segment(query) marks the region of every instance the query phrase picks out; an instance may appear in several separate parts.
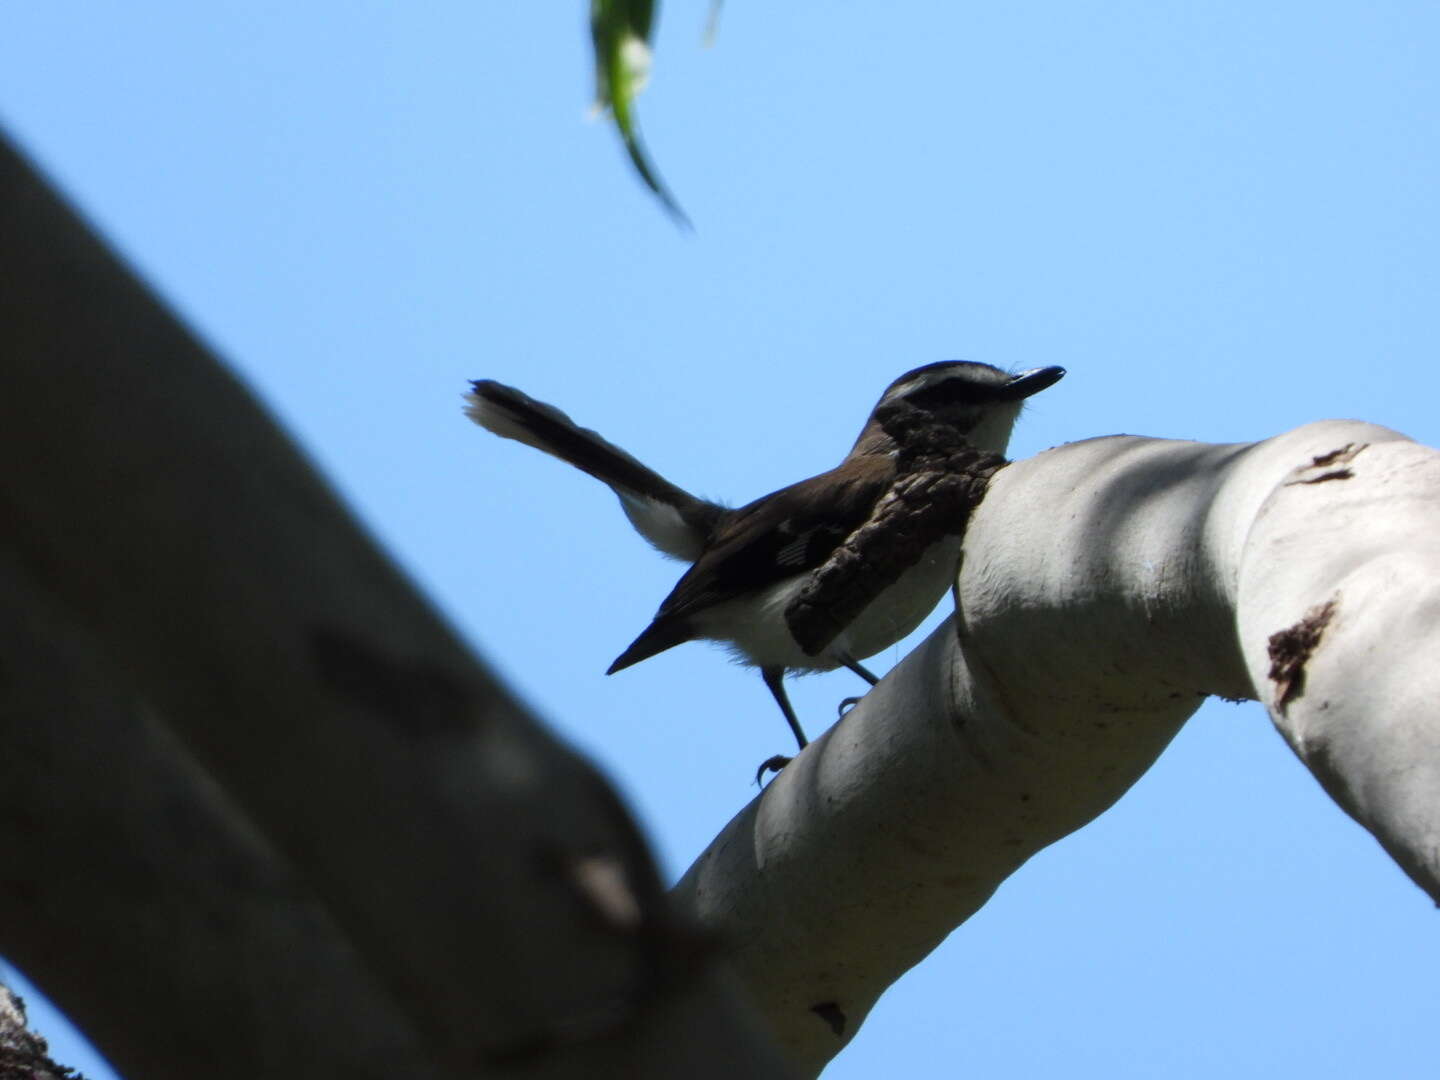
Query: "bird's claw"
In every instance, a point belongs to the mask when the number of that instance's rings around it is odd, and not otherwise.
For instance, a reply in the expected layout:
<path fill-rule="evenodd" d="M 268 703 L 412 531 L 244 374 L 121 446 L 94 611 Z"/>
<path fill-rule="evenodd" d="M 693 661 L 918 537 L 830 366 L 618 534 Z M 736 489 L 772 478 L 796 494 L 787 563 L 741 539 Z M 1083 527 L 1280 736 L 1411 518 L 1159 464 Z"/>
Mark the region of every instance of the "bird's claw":
<path fill-rule="evenodd" d="M 844 716 L 848 709 L 852 708 L 862 700 L 862 697 L 846 697 L 839 702 L 838 711 L 839 716 Z"/>
<path fill-rule="evenodd" d="M 755 784 L 759 787 L 766 772 L 778 773 L 793 760 L 790 756 L 776 754 L 762 763 L 756 771 Z"/>

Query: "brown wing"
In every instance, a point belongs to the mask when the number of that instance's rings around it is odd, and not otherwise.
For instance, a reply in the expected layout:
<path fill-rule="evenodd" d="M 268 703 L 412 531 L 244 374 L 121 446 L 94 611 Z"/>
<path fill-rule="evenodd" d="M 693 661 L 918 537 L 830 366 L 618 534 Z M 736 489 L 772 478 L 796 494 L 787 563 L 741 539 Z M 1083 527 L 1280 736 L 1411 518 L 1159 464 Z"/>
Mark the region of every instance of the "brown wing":
<path fill-rule="evenodd" d="M 710 547 L 682 578 L 661 605 L 649 628 L 618 658 L 610 670 L 616 671 L 690 639 L 689 618 L 708 607 L 749 594 L 821 565 L 852 531 L 864 523 L 894 477 L 894 461 L 887 456 L 856 458 L 845 464 L 842 476 L 836 469 L 790 486 L 726 514 L 714 534 Z"/>

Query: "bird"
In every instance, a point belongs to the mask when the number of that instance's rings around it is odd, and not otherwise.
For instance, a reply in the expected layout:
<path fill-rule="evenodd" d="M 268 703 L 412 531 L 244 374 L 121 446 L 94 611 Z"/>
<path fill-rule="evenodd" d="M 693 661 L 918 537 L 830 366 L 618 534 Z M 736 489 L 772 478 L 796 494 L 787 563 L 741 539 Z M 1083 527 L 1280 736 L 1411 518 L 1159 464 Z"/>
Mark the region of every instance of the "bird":
<path fill-rule="evenodd" d="M 951 535 L 929 546 L 817 655 L 808 655 L 791 633 L 784 613 L 816 570 L 858 528 L 865 524 L 897 475 L 898 445 L 881 421 L 885 408 L 910 407 L 951 428 L 975 449 L 1003 455 L 1025 399 L 1057 382 L 1066 372 L 1052 365 L 1012 374 L 985 363 L 958 360 L 932 363 L 910 370 L 888 385 L 844 459 L 834 468 L 734 508 L 690 494 L 555 407 L 493 380 L 474 380 L 464 403 L 467 416 L 488 431 L 544 451 L 610 486 L 635 530 L 660 552 L 691 564 L 642 633 L 610 664 L 607 674 L 615 673 L 683 643 L 701 638 L 725 644 L 739 662 L 758 669 L 802 750 L 809 742 L 784 689 L 785 674 L 848 668 L 873 686 L 879 680 L 859 662 L 884 650 L 912 632 L 952 586 L 963 538 Z M 778 756 L 760 768 L 765 771 L 790 759 Z"/>

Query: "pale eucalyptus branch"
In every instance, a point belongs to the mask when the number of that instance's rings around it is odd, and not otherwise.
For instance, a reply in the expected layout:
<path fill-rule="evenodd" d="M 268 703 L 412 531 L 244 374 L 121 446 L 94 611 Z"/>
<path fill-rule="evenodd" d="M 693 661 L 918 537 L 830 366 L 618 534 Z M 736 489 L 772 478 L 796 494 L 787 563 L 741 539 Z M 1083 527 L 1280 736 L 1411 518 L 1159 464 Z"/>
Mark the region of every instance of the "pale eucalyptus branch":
<path fill-rule="evenodd" d="M 1257 444 L 1223 446 L 1130 437 L 1102 438 L 1062 447 L 999 470 L 967 528 L 956 613 L 831 730 L 799 755 L 697 860 L 676 890 L 684 907 L 736 944 L 736 969 L 794 1060 L 812 1076 L 846 1044 L 882 992 L 985 903 L 998 886 L 1033 854 L 1095 818 L 1140 778 L 1207 695 L 1259 698 L 1326 787 L 1436 899 L 1440 769 L 1434 629 L 1440 561 L 1440 454 L 1372 424 L 1321 422 Z M 1302 637 L 1305 689 L 1276 708 L 1275 638 L 1328 603 L 1336 605 L 1319 635 Z"/>

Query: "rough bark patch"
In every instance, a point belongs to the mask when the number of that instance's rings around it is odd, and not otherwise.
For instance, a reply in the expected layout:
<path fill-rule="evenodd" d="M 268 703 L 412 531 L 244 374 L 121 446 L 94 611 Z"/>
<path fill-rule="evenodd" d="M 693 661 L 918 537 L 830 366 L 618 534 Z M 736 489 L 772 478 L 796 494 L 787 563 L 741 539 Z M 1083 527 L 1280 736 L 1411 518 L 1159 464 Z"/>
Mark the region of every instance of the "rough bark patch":
<path fill-rule="evenodd" d="M 82 1074 L 68 1067 L 57 1064 L 49 1056 L 46 1040 L 28 1029 L 23 999 L 5 987 L 0 986 L 0 1080 L 85 1080 Z"/>
<path fill-rule="evenodd" d="M 1276 685 L 1275 705 L 1283 712 L 1288 704 L 1304 692 L 1305 666 L 1322 639 L 1325 630 L 1337 610 L 1337 602 L 1333 599 L 1310 609 L 1295 625 L 1271 635 L 1268 641 L 1268 654 L 1272 662 L 1268 676 Z"/>

